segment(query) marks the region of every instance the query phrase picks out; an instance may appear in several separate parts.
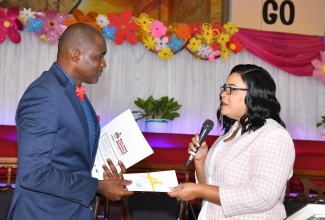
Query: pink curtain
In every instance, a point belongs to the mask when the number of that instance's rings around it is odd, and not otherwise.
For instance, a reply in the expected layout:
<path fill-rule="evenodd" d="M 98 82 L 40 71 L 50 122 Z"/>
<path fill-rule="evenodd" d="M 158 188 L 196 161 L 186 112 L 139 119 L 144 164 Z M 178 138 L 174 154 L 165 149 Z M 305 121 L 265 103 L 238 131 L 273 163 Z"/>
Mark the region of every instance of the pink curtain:
<path fill-rule="evenodd" d="M 312 76 L 314 68 L 310 62 L 315 59 L 320 59 L 320 51 L 325 51 L 324 38 L 320 36 L 311 36 L 294 34 L 262 31 L 240 28 L 236 36 L 242 43 L 246 50 L 274 66 L 291 74 L 298 76 Z"/>

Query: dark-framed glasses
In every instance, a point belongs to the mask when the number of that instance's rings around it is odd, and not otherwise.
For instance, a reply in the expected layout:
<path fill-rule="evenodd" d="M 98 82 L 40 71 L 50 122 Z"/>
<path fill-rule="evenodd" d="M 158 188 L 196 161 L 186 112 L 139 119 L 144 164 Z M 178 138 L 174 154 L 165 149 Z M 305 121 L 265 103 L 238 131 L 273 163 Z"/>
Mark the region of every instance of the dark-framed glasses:
<path fill-rule="evenodd" d="M 245 88 L 240 88 L 232 87 L 228 87 L 225 85 L 224 85 L 220 87 L 220 94 L 224 92 L 226 92 L 227 95 L 229 95 L 234 91 L 240 90 L 241 91 L 246 91 L 249 89 Z"/>

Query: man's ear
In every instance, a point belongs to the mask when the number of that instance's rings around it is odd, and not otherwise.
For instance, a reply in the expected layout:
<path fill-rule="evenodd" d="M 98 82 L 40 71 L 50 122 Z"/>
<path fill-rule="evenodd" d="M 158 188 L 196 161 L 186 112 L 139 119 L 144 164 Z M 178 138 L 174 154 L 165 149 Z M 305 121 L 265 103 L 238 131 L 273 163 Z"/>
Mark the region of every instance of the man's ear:
<path fill-rule="evenodd" d="M 71 60 L 74 62 L 79 62 L 81 54 L 80 50 L 79 49 L 76 49 L 72 50 L 70 54 L 71 56 Z"/>

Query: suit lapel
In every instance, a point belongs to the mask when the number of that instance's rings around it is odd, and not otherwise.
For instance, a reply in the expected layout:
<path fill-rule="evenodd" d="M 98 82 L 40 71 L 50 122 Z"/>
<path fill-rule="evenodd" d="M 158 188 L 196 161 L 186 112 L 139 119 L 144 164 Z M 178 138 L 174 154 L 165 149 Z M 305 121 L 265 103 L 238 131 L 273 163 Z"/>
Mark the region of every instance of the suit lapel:
<path fill-rule="evenodd" d="M 84 111 L 79 99 L 76 95 L 74 88 L 72 88 L 73 86 L 69 83 L 66 90 L 67 95 L 72 104 L 72 105 L 76 111 L 77 114 L 79 119 L 82 124 L 82 127 L 83 129 L 88 142 L 88 149 L 89 147 L 89 142 L 90 144 L 89 135 L 87 119 L 85 115 Z"/>
<path fill-rule="evenodd" d="M 87 119 L 80 101 L 75 92 L 75 88 L 73 86 L 69 81 L 67 78 L 56 65 L 52 65 L 51 69 L 55 74 L 62 87 L 65 87 L 65 91 L 67 96 L 71 103 L 78 117 L 85 135 L 85 137 L 87 140 L 87 152 L 90 152 L 90 140 L 89 135 L 88 124 Z M 100 128 L 96 113 L 91 104 L 87 96 L 85 94 L 85 101 L 87 102 L 91 112 L 92 118 L 94 120 L 95 128 L 95 141 L 92 154 L 94 158 L 90 158 L 90 154 L 88 154 L 89 158 L 90 165 L 94 164 L 95 154 L 97 150 L 98 140 L 100 133 Z"/>
<path fill-rule="evenodd" d="M 83 136 L 86 138 L 87 142 L 87 152 L 90 152 L 90 144 L 88 126 L 87 120 L 83 109 L 79 99 L 75 92 L 75 89 L 68 79 L 56 65 L 52 65 L 52 66 L 49 71 L 53 71 L 59 82 L 61 86 L 65 88 L 65 92 L 68 99 L 70 100 L 71 104 L 75 111 L 79 119 L 79 123 L 80 123 L 82 128 L 85 135 Z M 89 153 L 88 156 L 90 156 Z"/>
<path fill-rule="evenodd" d="M 92 164 L 93 164 L 95 157 L 97 149 L 98 144 L 98 140 L 100 133 L 100 128 L 98 120 L 96 113 L 87 96 L 86 94 L 85 96 L 85 100 L 88 104 L 90 110 L 91 112 L 93 122 L 94 120 L 95 130 L 95 141 L 92 154 L 93 156 L 92 160 Z"/>

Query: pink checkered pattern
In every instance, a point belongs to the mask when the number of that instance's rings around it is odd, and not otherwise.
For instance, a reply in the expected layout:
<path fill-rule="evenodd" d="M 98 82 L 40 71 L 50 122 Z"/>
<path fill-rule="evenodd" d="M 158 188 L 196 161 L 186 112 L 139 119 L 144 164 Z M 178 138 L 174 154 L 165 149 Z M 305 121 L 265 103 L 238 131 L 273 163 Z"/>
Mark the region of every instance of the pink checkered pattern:
<path fill-rule="evenodd" d="M 223 137 L 219 138 L 210 150 L 205 163 L 205 174 L 207 183 L 218 186 L 221 202 L 221 206 L 205 201 L 202 208 L 201 219 L 203 214 L 205 220 L 215 219 L 266 220 L 277 220 L 284 219 L 286 215 L 285 209 L 283 203 L 287 182 L 292 175 L 295 156 L 295 152 L 293 142 L 289 134 L 285 129 L 272 119 L 268 119 L 265 125 L 256 131 L 249 134 L 245 134 L 225 143 L 224 147 L 218 152 L 213 159 L 211 156 Z M 209 175 L 209 166 L 213 166 L 213 170 L 211 167 Z"/>

